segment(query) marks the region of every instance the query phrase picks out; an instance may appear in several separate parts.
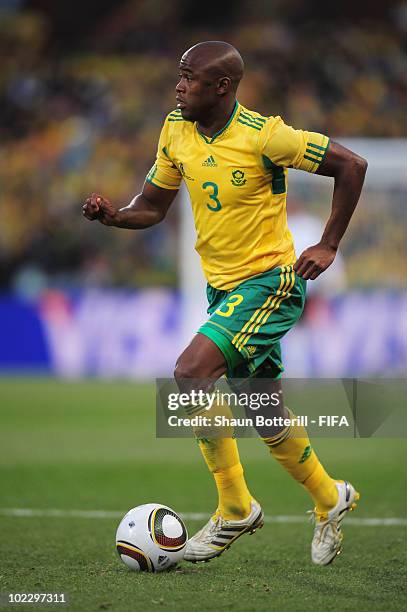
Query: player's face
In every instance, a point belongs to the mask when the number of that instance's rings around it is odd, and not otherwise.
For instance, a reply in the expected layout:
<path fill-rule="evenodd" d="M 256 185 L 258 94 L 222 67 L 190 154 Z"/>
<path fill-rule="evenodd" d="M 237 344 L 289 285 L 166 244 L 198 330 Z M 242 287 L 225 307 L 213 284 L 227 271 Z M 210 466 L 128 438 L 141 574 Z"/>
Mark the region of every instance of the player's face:
<path fill-rule="evenodd" d="M 215 80 L 210 78 L 210 75 L 198 67 L 187 53 L 182 56 L 179 68 L 179 81 L 175 88 L 176 92 L 177 108 L 179 108 L 184 119 L 191 121 L 197 121 L 205 119 L 206 114 L 216 106 L 219 102 L 219 98 L 216 93 L 217 84 Z"/>

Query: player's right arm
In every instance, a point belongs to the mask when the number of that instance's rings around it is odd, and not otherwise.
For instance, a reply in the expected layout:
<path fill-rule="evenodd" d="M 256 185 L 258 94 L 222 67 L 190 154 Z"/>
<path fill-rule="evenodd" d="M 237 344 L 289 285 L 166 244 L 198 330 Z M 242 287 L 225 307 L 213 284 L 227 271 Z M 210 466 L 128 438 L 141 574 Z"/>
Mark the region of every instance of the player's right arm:
<path fill-rule="evenodd" d="M 177 193 L 182 179 L 181 173 L 172 160 L 169 152 L 171 142 L 170 125 L 167 118 L 162 129 L 159 142 L 156 161 L 147 176 L 141 193 L 134 197 L 128 206 L 121 208 L 116 207 L 106 198 L 99 194 L 95 193 L 88 197 L 83 207 L 83 215 L 90 220 L 97 220 L 105 225 L 131 229 L 142 229 L 153 226 L 163 220 Z"/>
<path fill-rule="evenodd" d="M 177 190 L 164 189 L 146 181 L 144 185 L 141 193 L 134 197 L 128 206 L 116 209 L 108 199 L 97 193 L 93 193 L 86 201 L 83 207 L 83 213 L 86 218 L 90 220 L 97 220 L 103 224 L 109 226 L 113 226 L 130 229 L 144 229 L 152 226 L 163 220 L 177 193 Z"/>

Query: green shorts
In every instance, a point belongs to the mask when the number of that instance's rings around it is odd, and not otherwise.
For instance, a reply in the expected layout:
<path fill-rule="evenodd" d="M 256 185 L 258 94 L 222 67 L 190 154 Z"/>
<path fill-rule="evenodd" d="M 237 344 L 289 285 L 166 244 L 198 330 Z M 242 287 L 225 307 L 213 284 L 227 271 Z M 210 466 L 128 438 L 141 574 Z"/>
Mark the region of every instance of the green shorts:
<path fill-rule="evenodd" d="M 294 325 L 301 316 L 305 304 L 306 281 L 296 275 L 292 265 L 279 267 L 248 279 L 231 291 L 218 290 L 208 284 L 207 289 L 209 319 L 198 331 L 211 339 L 223 353 L 228 367 L 227 378 L 245 378 L 249 376 L 261 376 L 269 378 L 279 378 L 284 370 L 281 359 L 281 351 L 280 340 Z"/>

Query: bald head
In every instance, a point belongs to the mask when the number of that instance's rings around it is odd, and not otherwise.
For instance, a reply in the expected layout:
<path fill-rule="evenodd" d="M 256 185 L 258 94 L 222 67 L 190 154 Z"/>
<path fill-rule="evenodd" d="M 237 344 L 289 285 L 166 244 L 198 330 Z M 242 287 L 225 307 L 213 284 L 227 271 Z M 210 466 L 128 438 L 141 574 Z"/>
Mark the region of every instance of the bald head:
<path fill-rule="evenodd" d="M 179 81 L 175 88 L 176 92 L 177 107 L 181 110 L 182 116 L 185 120 L 196 121 L 202 126 L 209 125 L 215 126 L 225 124 L 236 106 L 236 91 L 243 74 L 243 61 L 238 51 L 231 45 L 225 42 L 217 41 L 200 42 L 186 51 L 181 58 L 179 66 Z"/>
<path fill-rule="evenodd" d="M 209 77 L 215 79 L 222 78 L 226 78 L 230 79 L 232 90 L 236 92 L 244 70 L 244 64 L 241 56 L 237 49 L 228 43 L 221 41 L 207 41 L 196 44 L 185 52 L 182 56 L 180 66 L 189 66 L 198 69 Z"/>

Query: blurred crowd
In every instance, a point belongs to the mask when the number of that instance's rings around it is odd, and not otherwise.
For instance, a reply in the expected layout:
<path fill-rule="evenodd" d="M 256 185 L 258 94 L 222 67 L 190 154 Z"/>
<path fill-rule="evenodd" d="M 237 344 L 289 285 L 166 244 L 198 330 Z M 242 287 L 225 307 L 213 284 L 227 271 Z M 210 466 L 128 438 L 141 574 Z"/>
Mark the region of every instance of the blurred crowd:
<path fill-rule="evenodd" d="M 126 205 L 141 188 L 146 173 L 153 163 L 162 119 L 173 107 L 179 54 L 198 40 L 224 38 L 239 48 L 247 65 L 239 96 L 241 102 L 266 114 L 281 114 L 288 124 L 337 136 L 403 137 L 407 135 L 407 52 L 406 47 L 407 5 L 398 5 L 391 21 L 372 20 L 355 24 L 350 20 L 337 23 L 309 17 L 299 24 L 269 12 L 266 19 L 259 19 L 253 2 L 246 16 L 243 2 L 230 23 L 223 19 L 211 29 L 206 22 L 191 24 L 191 14 L 180 20 L 181 0 L 171 3 L 150 2 L 121 2 L 93 28 L 90 43 L 60 48 L 52 37 L 52 22 L 42 12 L 26 10 L 18 1 L 14 10 L 0 13 L 0 187 L 0 288 L 56 286 L 71 288 L 93 285 L 117 286 L 176 285 L 178 209 L 172 211 L 164 224 L 143 232 L 118 230 L 83 221 L 80 204 L 91 191 L 103 193 L 117 205 Z"/>

